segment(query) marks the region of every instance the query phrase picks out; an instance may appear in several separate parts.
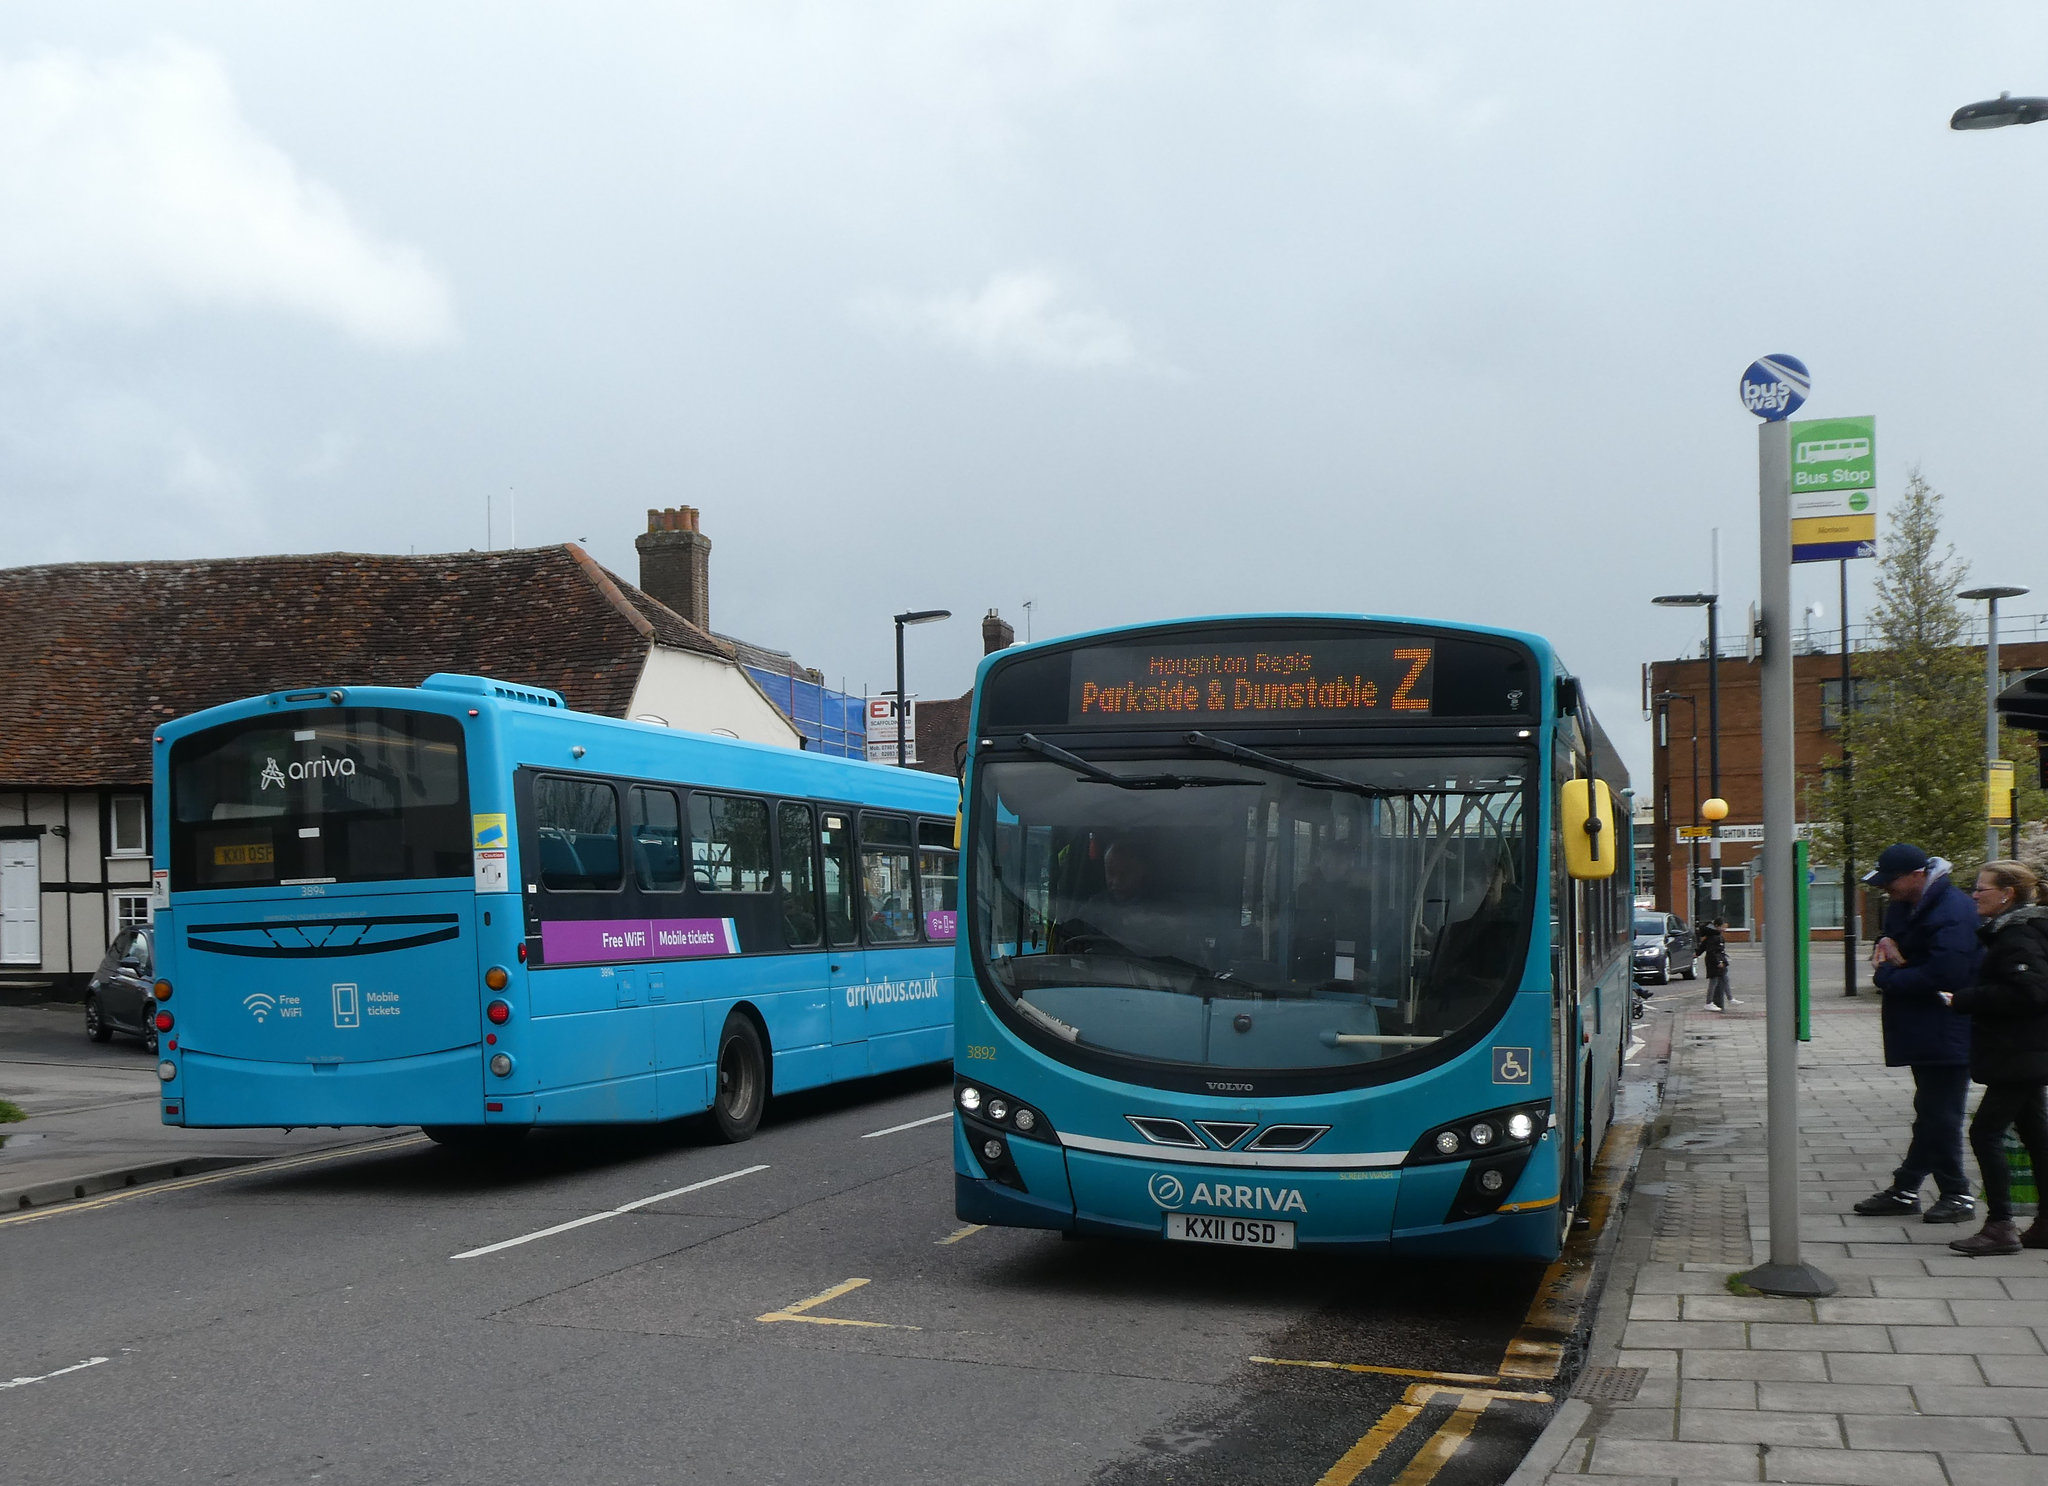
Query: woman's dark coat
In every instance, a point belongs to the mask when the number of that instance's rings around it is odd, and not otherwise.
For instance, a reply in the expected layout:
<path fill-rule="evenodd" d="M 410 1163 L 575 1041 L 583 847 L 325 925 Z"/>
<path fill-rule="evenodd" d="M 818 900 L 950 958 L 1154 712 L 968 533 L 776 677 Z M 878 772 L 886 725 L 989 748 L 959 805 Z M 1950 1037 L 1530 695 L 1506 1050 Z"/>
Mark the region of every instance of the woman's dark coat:
<path fill-rule="evenodd" d="M 1973 1080 L 1980 1083 L 2007 1082 L 2048 1083 L 2048 909 L 2027 904 L 1984 925 L 1979 931 L 1986 948 L 1974 985 L 1955 994 L 1952 1009 L 1970 1016 L 1972 1027 L 1970 1069 Z"/>

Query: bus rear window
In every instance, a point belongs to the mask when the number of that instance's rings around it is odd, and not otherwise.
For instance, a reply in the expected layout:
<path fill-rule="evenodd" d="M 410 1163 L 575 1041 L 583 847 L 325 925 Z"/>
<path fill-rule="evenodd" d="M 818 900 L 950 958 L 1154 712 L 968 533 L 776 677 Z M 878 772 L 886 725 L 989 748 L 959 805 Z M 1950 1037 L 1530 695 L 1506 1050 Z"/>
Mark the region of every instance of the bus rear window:
<path fill-rule="evenodd" d="M 456 718 L 388 709 L 322 709 L 233 723 L 182 739 L 172 748 L 170 869 L 174 889 L 199 889 L 471 876 L 470 829 L 462 730 Z"/>

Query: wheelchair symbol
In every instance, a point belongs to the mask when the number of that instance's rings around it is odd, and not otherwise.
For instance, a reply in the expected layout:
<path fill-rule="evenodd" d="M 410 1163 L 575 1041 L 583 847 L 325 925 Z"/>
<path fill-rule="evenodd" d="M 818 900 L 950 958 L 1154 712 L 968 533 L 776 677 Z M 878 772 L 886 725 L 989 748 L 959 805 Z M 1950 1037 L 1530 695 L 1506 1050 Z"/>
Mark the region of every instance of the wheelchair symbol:
<path fill-rule="evenodd" d="M 1493 1081 L 1497 1084 L 1529 1084 L 1532 1080 L 1532 1049 L 1525 1047 L 1496 1047 L 1492 1049 L 1493 1059 Z"/>

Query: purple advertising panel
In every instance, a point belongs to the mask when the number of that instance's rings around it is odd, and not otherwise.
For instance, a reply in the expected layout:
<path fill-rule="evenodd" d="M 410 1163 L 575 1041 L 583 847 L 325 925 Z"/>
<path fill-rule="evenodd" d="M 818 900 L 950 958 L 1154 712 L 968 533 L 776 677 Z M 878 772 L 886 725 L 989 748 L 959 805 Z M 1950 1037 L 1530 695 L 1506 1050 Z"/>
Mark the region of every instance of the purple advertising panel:
<path fill-rule="evenodd" d="M 739 954 L 735 921 L 729 919 L 605 920 L 544 921 L 542 925 L 542 951 L 545 964 L 598 963 L 640 960 L 662 960 Z"/>
<path fill-rule="evenodd" d="M 933 910 L 926 913 L 926 937 L 935 941 L 955 939 L 957 934 L 957 912 L 950 910 Z"/>

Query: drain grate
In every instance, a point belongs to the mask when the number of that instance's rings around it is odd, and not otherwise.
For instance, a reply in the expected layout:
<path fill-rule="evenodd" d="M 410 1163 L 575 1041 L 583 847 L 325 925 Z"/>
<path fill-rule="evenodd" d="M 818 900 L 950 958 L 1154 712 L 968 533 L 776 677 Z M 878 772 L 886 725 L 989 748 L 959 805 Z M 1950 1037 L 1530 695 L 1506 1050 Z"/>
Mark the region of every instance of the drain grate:
<path fill-rule="evenodd" d="M 1634 1400 L 1647 1377 L 1647 1368 L 1613 1366 L 1587 1368 L 1581 1375 L 1573 1391 L 1573 1396 L 1583 1399 L 1617 1402 Z"/>

